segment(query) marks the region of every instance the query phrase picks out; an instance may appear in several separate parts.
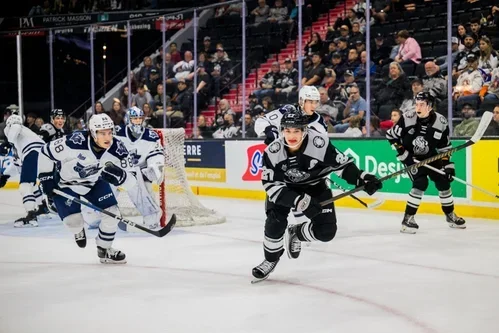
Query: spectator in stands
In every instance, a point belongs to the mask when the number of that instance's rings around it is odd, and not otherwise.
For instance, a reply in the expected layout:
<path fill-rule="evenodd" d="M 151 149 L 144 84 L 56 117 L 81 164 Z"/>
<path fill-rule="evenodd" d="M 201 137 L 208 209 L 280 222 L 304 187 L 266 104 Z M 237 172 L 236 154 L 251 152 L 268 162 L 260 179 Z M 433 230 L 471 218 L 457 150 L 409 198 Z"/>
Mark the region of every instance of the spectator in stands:
<path fill-rule="evenodd" d="M 171 106 L 171 98 L 168 94 L 164 94 L 163 86 L 162 82 L 157 85 L 157 93 L 154 97 L 154 103 L 153 103 L 155 111 L 159 111 L 170 106 Z"/>
<path fill-rule="evenodd" d="M 489 104 L 495 105 L 495 104 L 499 103 L 499 68 L 495 68 L 491 73 L 491 77 L 490 81 L 484 84 L 484 86 L 480 92 L 480 97 L 482 102 Z"/>
<path fill-rule="evenodd" d="M 402 30 L 397 33 L 396 37 L 398 40 L 398 44 L 400 45 L 398 53 L 394 60 L 399 63 L 404 64 L 414 64 L 416 65 L 420 63 L 422 58 L 421 49 L 417 41 L 412 37 L 410 37 L 408 30 Z"/>
<path fill-rule="evenodd" d="M 113 101 L 112 107 L 110 113 L 109 111 L 109 115 L 113 121 L 114 124 L 118 126 L 124 126 L 125 124 L 124 118 L 126 113 L 126 112 L 121 103 L 120 100 L 115 98 Z"/>
<path fill-rule="evenodd" d="M 137 90 L 137 93 L 132 96 L 131 104 L 132 106 L 136 106 L 142 109 L 144 104 L 147 103 L 153 103 L 154 101 L 149 91 L 146 91 L 144 83 L 140 83 Z"/>
<path fill-rule="evenodd" d="M 391 48 L 390 46 L 386 44 L 383 34 L 379 33 L 375 35 L 375 46 L 376 47 L 372 48 L 371 54 L 371 58 L 373 62 L 381 68 L 387 62 L 390 57 Z"/>
<path fill-rule="evenodd" d="M 340 88 L 338 83 L 336 80 L 337 76 L 334 70 L 330 69 L 326 69 L 325 71 L 326 75 L 325 80 L 323 87 L 327 90 L 327 92 L 329 99 L 333 101 L 340 100 L 341 100 Z"/>
<path fill-rule="evenodd" d="M 254 24 L 257 25 L 263 22 L 267 21 L 268 17 L 269 17 L 270 9 L 268 5 L 266 4 L 266 0 L 258 0 L 258 6 L 250 13 L 254 18 Z"/>
<path fill-rule="evenodd" d="M 94 106 L 94 113 L 97 114 L 104 113 L 108 114 L 108 113 L 105 109 L 102 103 L 103 102 L 97 101 Z"/>
<path fill-rule="evenodd" d="M 269 96 L 267 96 L 262 99 L 262 104 L 264 112 L 269 112 L 274 110 L 275 108 L 274 104 L 271 97 Z"/>
<path fill-rule="evenodd" d="M 331 101 L 328 95 L 328 91 L 325 87 L 321 87 L 319 88 L 320 98 L 320 102 L 318 106 L 316 107 L 315 111 L 319 113 L 319 111 L 324 111 L 335 121 L 338 115 L 338 108 L 334 106 L 333 101 Z"/>
<path fill-rule="evenodd" d="M 328 45 L 328 53 L 323 57 L 323 61 L 325 65 L 325 66 L 329 66 L 332 62 L 332 58 L 334 53 L 336 53 L 337 47 L 336 48 L 336 43 L 332 42 L 331 41 Z"/>
<path fill-rule="evenodd" d="M 258 136 L 257 135 L 254 129 L 254 123 L 253 119 L 249 113 L 245 113 L 244 117 L 245 125 L 245 137 L 248 138 L 255 138 Z"/>
<path fill-rule="evenodd" d="M 220 97 L 225 90 L 228 83 L 231 79 L 232 75 L 231 62 L 227 54 L 221 45 L 217 45 L 217 51 L 213 58 L 212 63 L 209 69 L 211 69 L 211 77 L 213 80 L 215 96 Z"/>
<path fill-rule="evenodd" d="M 355 42 L 355 46 L 354 46 L 357 51 L 359 55 L 364 51 L 366 51 L 366 45 L 364 40 L 359 40 Z"/>
<path fill-rule="evenodd" d="M 493 110 L 493 119 L 489 125 L 485 133 L 485 135 L 495 136 L 499 136 L 499 105 L 496 105 Z"/>
<path fill-rule="evenodd" d="M 491 74 L 492 70 L 498 67 L 498 57 L 497 52 L 493 49 L 492 44 L 489 38 L 485 36 L 480 38 L 479 42 L 480 56 L 479 60 L 478 67 L 483 70 L 485 74 Z"/>
<path fill-rule="evenodd" d="M 147 56 L 143 58 L 144 65 L 139 71 L 137 77 L 138 81 L 142 83 L 146 83 L 150 78 L 150 73 L 153 68 L 154 68 L 151 57 Z"/>
<path fill-rule="evenodd" d="M 327 127 L 327 133 L 335 133 L 334 125 L 333 124 L 334 120 L 332 120 L 330 113 L 326 110 L 321 109 L 319 110 L 316 109 L 315 112 L 319 114 L 323 119 Z"/>
<path fill-rule="evenodd" d="M 258 99 L 254 93 L 252 93 L 249 95 L 248 102 L 249 106 L 247 110 L 252 116 L 252 117 L 256 117 L 261 113 L 263 112 L 263 106 L 259 103 Z"/>
<path fill-rule="evenodd" d="M 347 69 L 353 72 L 361 63 L 359 59 L 359 54 L 358 54 L 356 49 L 352 48 L 353 49 L 350 49 L 348 53 L 348 57 L 346 62 L 345 65 Z"/>
<path fill-rule="evenodd" d="M 348 98 L 349 100 L 351 86 L 352 87 L 358 87 L 356 82 L 355 81 L 355 77 L 352 70 L 346 70 L 344 73 L 343 78 L 343 82 L 339 84 L 341 101 L 347 102 Z"/>
<path fill-rule="evenodd" d="M 347 45 L 348 47 L 348 42 L 350 38 L 350 31 L 351 29 L 349 25 L 342 25 L 339 30 L 339 38 L 343 37 L 347 41 Z"/>
<path fill-rule="evenodd" d="M 391 0 L 375 0 L 370 4 L 372 4 L 371 13 L 372 17 L 378 22 L 383 24 L 386 20 L 388 11 L 391 9 Z"/>
<path fill-rule="evenodd" d="M 270 14 L 268 20 L 269 22 L 276 23 L 284 23 L 285 21 L 288 17 L 288 10 L 287 8 L 282 6 L 282 0 L 276 0 L 275 3 L 275 7 L 271 8 L 270 10 Z"/>
<path fill-rule="evenodd" d="M 228 7 L 228 5 L 221 5 L 217 7 L 216 8 L 215 12 L 214 17 L 220 17 L 224 15 Z M 226 2 L 226 0 L 219 0 L 220 3 L 222 3 Z"/>
<path fill-rule="evenodd" d="M 401 117 L 403 113 L 402 112 L 400 109 L 393 109 L 391 113 L 391 120 L 393 123 L 394 124 L 398 122 L 398 121 Z"/>
<path fill-rule="evenodd" d="M 364 118 L 367 108 L 367 104 L 364 98 L 360 96 L 360 91 L 358 87 L 352 86 L 349 92 L 349 97 L 345 108 L 343 112 L 343 119 L 340 124 L 334 125 L 335 132 L 340 133 L 344 132 L 351 126 L 349 123 L 352 118 L 358 117 L 359 119 L 358 128 L 360 125 L 360 119 Z"/>
<path fill-rule="evenodd" d="M 455 80 L 467 69 L 468 65 L 467 60 L 467 56 L 472 52 L 477 58 L 480 56 L 479 52 L 479 48 L 475 44 L 475 40 L 472 35 L 468 34 L 465 38 L 464 43 L 465 48 L 457 54 L 456 58 L 453 64 L 453 70 L 452 75 Z"/>
<path fill-rule="evenodd" d="M 441 73 L 447 75 L 448 68 L 447 59 L 447 55 L 445 55 L 435 59 L 435 63 L 439 66 L 437 66 Z M 452 49 L 451 58 L 452 63 L 454 63 L 458 53 L 460 52 L 459 47 L 459 38 L 457 37 L 452 37 L 451 40 Z M 425 66 L 426 68 L 426 63 Z"/>
<path fill-rule="evenodd" d="M 363 43 L 365 39 L 364 33 L 360 32 L 360 25 L 358 22 L 354 22 L 352 25 L 352 30 L 350 35 L 349 42 L 351 48 L 356 48 L 357 42 L 359 42 Z"/>
<path fill-rule="evenodd" d="M 241 16 L 242 14 L 242 8 L 243 2 L 238 2 L 240 3 L 234 3 L 229 5 L 225 11 L 224 14 L 227 15 L 237 15 Z M 247 6 L 246 2 L 244 2 L 246 13 L 248 12 L 247 10 Z"/>
<path fill-rule="evenodd" d="M 362 119 L 360 116 L 353 116 L 352 118 L 351 116 L 347 124 L 348 126 L 344 132 L 343 131 L 343 136 L 348 137 L 362 137 L 362 132 L 360 128 L 360 126 Z"/>
<path fill-rule="evenodd" d="M 166 84 L 169 85 L 175 84 L 174 80 L 173 80 L 175 76 L 174 65 L 173 61 L 171 59 L 171 53 L 167 52 L 164 57 L 164 61 L 163 63 L 165 67 L 165 76 Z M 163 70 L 162 65 L 161 65 L 158 70 L 160 71 L 161 75 L 163 75 Z M 166 91 L 171 90 L 173 89 L 167 89 L 168 90 Z"/>
<path fill-rule="evenodd" d="M 163 47 L 160 47 L 158 50 L 159 54 L 154 58 L 154 66 L 159 70 L 163 61 L 164 57 L 164 52 Z"/>
<path fill-rule="evenodd" d="M 4 110 L 3 117 L 3 121 L 4 122 L 0 123 L 0 139 L 3 143 L 4 142 L 6 141 L 6 137 L 4 131 L 6 126 L 6 122 L 7 120 L 10 116 L 11 115 L 19 110 L 19 108 L 17 105 L 13 104 L 11 104 Z"/>
<path fill-rule="evenodd" d="M 406 75 L 398 62 L 392 62 L 389 66 L 389 71 L 388 76 L 378 87 L 373 93 L 378 107 L 379 107 L 378 113 L 378 117 L 383 120 L 386 120 L 392 109 L 400 106 L 404 99 L 410 94 L 409 83 L 408 79 Z"/>
<path fill-rule="evenodd" d="M 37 119 L 36 117 L 35 124 L 38 128 L 41 128 L 44 123 L 44 120 L 42 118 L 38 117 Z"/>
<path fill-rule="evenodd" d="M 370 136 L 368 137 L 385 137 L 385 133 L 381 130 L 380 125 L 380 120 L 377 116 L 373 115 L 370 118 Z M 362 135 L 363 137 L 367 137 L 367 128 L 365 124 L 363 127 L 362 125 Z"/>
<path fill-rule="evenodd" d="M 478 69 L 478 57 L 473 53 L 468 53 L 467 60 L 468 66 L 467 70 L 462 72 L 462 73 L 458 78 L 456 86 L 454 88 L 453 97 L 458 103 L 458 107 L 465 103 L 469 103 L 473 105 L 476 105 L 479 95 L 481 89 L 483 84 L 483 79 L 481 74 Z"/>
<path fill-rule="evenodd" d="M 325 67 L 322 63 L 322 58 L 320 52 L 315 52 L 312 57 L 312 67 L 307 71 L 302 79 L 302 85 L 315 86 L 319 86 L 322 82 L 325 75 Z"/>
<path fill-rule="evenodd" d="M 29 129 L 38 134 L 40 128 L 35 124 L 35 119 L 36 121 L 37 116 L 35 113 L 31 112 L 27 114 L 26 119 L 24 126 L 28 127 Z"/>
<path fill-rule="evenodd" d="M 145 120 L 144 119 L 145 124 L 144 125 L 145 127 L 158 128 L 163 128 L 167 126 L 168 125 L 164 123 L 166 119 L 163 118 L 164 112 L 163 110 L 160 111 L 162 118 L 160 119 L 157 114 L 158 112 L 153 112 L 151 106 L 147 103 L 145 103 L 143 107 L 144 114 Z"/>
<path fill-rule="evenodd" d="M 342 61 L 346 61 L 348 57 L 348 39 L 344 37 L 340 37 L 334 40 L 337 44 L 337 53 L 339 53 L 341 55 Z"/>
<path fill-rule="evenodd" d="M 212 54 L 216 52 L 216 50 L 213 46 L 211 42 L 211 37 L 209 36 L 205 36 L 203 40 L 203 46 L 200 51 L 201 52 L 203 52 L 211 57 Z M 211 59 L 207 59 L 208 61 Z"/>
<path fill-rule="evenodd" d="M 197 124 L 198 134 L 196 138 L 205 139 L 213 138 L 212 137 L 212 131 L 211 126 L 208 126 L 204 115 L 200 115 L 198 118 Z"/>
<path fill-rule="evenodd" d="M 177 45 L 175 42 L 171 42 L 170 44 L 170 48 L 169 52 L 171 56 L 171 60 L 174 65 L 176 64 L 182 60 L 181 56 L 178 50 L 177 49 Z"/>
<path fill-rule="evenodd" d="M 157 93 L 157 87 L 162 81 L 161 77 L 160 76 L 160 72 L 154 67 L 150 69 L 149 74 L 149 78 L 145 81 L 148 91 L 152 94 L 150 95 L 155 96 Z"/>
<path fill-rule="evenodd" d="M 363 10 L 365 12 L 367 8 L 367 5 L 365 0 L 360 0 L 351 8 L 356 12 Z"/>
<path fill-rule="evenodd" d="M 137 89 L 139 82 L 136 75 L 132 69 L 129 74 L 128 80 L 130 80 L 131 91 L 133 95 L 134 94 L 137 92 Z M 128 82 L 126 82 L 125 85 L 128 86 Z"/>
<path fill-rule="evenodd" d="M 52 10 L 49 0 L 44 0 L 42 6 L 38 5 L 34 5 L 29 12 L 28 16 L 30 17 L 34 16 L 43 15 L 50 15 Z"/>
<path fill-rule="evenodd" d="M 228 114 L 228 113 L 224 115 L 224 121 L 222 126 L 218 128 L 214 133 L 213 131 L 213 138 L 220 139 L 225 139 L 238 138 L 242 136 L 242 134 L 240 128 L 235 125 L 234 116 L 233 114 Z"/>
<path fill-rule="evenodd" d="M 348 69 L 342 59 L 342 57 L 340 53 L 334 53 L 333 56 L 332 61 L 332 65 L 328 67 L 335 72 L 338 83 L 340 83 L 344 81 L 343 79 L 345 71 Z"/>
<path fill-rule="evenodd" d="M 296 91 L 299 83 L 299 75 L 298 70 L 294 67 L 293 62 L 290 58 L 286 58 L 284 62 L 284 70 L 280 72 L 282 75 L 280 85 L 276 90 L 276 94 L 277 93 L 287 94 L 289 99 L 289 94 Z"/>
<path fill-rule="evenodd" d="M 358 23 L 360 28 L 360 32 L 364 34 L 366 30 L 366 19 L 365 10 L 363 9 L 359 9 L 361 10 L 356 11 L 357 18 L 355 22 L 356 23 Z M 371 16 L 371 21 L 374 25 L 374 21 L 372 17 Z"/>
<path fill-rule="evenodd" d="M 457 28 L 457 29 L 458 47 L 459 51 L 460 51 L 464 50 L 465 46 L 465 39 L 467 35 L 467 31 L 465 26 L 463 24 L 459 24 Z"/>
<path fill-rule="evenodd" d="M 129 98 L 129 88 L 127 84 L 126 84 L 121 87 L 119 100 L 124 107 L 128 108 L 129 102 L 128 104 Z"/>
<path fill-rule="evenodd" d="M 176 73 L 173 82 L 179 82 L 179 80 L 185 80 L 193 70 L 194 68 L 194 63 L 193 56 L 191 51 L 186 51 L 184 54 L 184 60 L 182 60 L 176 63 L 173 67 L 173 71 Z"/>
<path fill-rule="evenodd" d="M 425 72 L 426 74 L 423 78 L 423 90 L 433 96 L 437 104 L 437 105 L 442 101 L 447 98 L 447 81 L 441 73 L 440 74 L 439 67 L 433 61 L 429 61 L 425 63 Z"/>
<path fill-rule="evenodd" d="M 184 126 L 185 121 L 191 120 L 190 119 L 193 105 L 192 100 L 192 93 L 187 90 L 187 84 L 184 79 L 179 79 L 177 86 L 177 92 L 173 95 L 171 100 L 172 106 L 172 110 L 166 113 L 170 119 L 172 128 L 179 128 Z"/>
<path fill-rule="evenodd" d="M 415 111 L 415 98 L 417 94 L 423 91 L 423 84 L 421 80 L 420 79 L 416 79 L 411 82 L 412 95 L 406 97 L 408 98 L 404 99 L 400 107 L 400 110 L 404 113 L 412 111 Z M 385 120 L 388 116 L 382 116 Z"/>
<path fill-rule="evenodd" d="M 305 55 L 311 56 L 315 53 L 319 53 L 322 52 L 323 48 L 323 42 L 318 32 L 313 32 L 311 38 L 306 45 L 304 49 L 305 53 Z"/>
<path fill-rule="evenodd" d="M 270 71 L 264 75 L 264 77 L 260 80 L 259 85 L 261 89 L 255 90 L 254 93 L 257 97 L 260 102 L 264 96 L 274 96 L 276 88 L 280 87 L 282 79 L 282 75 L 280 71 L 280 64 L 277 62 L 273 62 Z"/>
<path fill-rule="evenodd" d="M 479 41 L 482 37 L 484 35 L 481 29 L 480 18 L 476 17 L 472 17 L 470 21 L 470 27 L 471 33 L 476 41 Z"/>
<path fill-rule="evenodd" d="M 475 133 L 477 129 L 480 121 L 475 118 L 476 115 L 474 107 L 468 103 L 464 103 L 461 111 L 463 120 L 459 124 L 455 126 L 453 133 L 454 136 L 467 137 L 471 137 Z"/>
<path fill-rule="evenodd" d="M 197 97 L 198 109 L 202 109 L 207 106 L 210 98 L 211 86 L 211 79 L 208 73 L 206 72 L 204 63 L 199 63 L 197 73 L 198 76 L 197 81 L 198 84 L 196 88 Z"/>
<path fill-rule="evenodd" d="M 355 78 L 360 79 L 358 78 L 362 78 L 362 79 L 366 77 L 366 71 L 367 51 L 362 51 L 360 58 L 360 64 L 354 69 L 353 73 Z M 369 66 L 371 75 L 374 76 L 376 72 L 376 66 L 373 61 L 371 61 Z"/>

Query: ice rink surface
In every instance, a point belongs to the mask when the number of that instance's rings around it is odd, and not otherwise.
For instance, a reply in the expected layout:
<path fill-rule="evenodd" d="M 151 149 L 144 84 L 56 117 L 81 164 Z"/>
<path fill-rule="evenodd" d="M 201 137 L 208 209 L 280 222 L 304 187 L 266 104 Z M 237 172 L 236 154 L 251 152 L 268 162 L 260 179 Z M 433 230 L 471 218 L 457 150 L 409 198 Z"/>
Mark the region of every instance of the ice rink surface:
<path fill-rule="evenodd" d="M 89 242 L 86 249 L 78 248 L 69 232 L 58 219 L 42 221 L 37 229 L 14 229 L 11 222 L 24 213 L 18 192 L 0 191 L 1 220 L 4 224 L 0 224 L 0 333 L 59 333 L 66 332 L 167 333 L 195 332 L 214 333 L 276 332 L 401 333 L 473 333 L 499 333 L 499 222 L 467 218 L 468 229 L 464 230 L 449 229 L 443 216 L 418 215 L 420 230 L 416 235 L 399 234 L 402 213 L 396 213 L 338 208 L 338 234 L 332 242 L 304 247 L 300 258 L 293 261 L 284 256 L 269 280 L 251 285 L 251 268 L 263 260 L 262 240 L 264 219 L 263 202 L 202 198 L 203 203 L 227 216 L 226 224 L 175 229 L 163 239 L 137 233 L 118 232 L 114 247 L 124 251 L 128 260 L 127 265 L 103 265 L 98 262 L 94 240 L 95 230 L 88 232 Z"/>

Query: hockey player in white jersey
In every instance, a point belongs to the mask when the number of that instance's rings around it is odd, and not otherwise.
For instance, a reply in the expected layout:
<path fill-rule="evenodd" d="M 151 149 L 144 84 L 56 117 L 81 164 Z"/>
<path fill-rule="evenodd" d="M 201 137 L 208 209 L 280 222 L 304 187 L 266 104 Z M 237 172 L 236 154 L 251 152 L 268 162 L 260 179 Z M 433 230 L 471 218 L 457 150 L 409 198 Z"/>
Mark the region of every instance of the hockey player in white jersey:
<path fill-rule="evenodd" d="M 47 196 L 53 197 L 59 217 L 74 235 L 77 245 L 82 248 L 86 247 L 86 236 L 83 218 L 80 205 L 63 197 L 54 194 L 54 189 L 58 188 L 65 193 L 78 198 L 83 197 L 91 203 L 114 214 L 119 215 L 116 199 L 111 189 L 110 184 L 128 189 L 133 188 L 136 183 L 136 177 L 134 173 L 129 171 L 127 166 L 129 155 L 124 143 L 114 137 L 115 131 L 114 123 L 107 114 L 95 114 L 89 121 L 89 131 L 77 131 L 60 139 L 50 142 L 42 147 L 38 162 L 39 178 L 41 182 L 43 191 Z M 97 247 L 97 253 L 101 263 L 126 263 L 124 253 L 111 247 L 117 228 L 118 220 L 103 214 L 96 239 Z M 56 163 L 60 163 L 60 171 L 54 173 Z"/>
<path fill-rule="evenodd" d="M 40 150 L 44 143 L 33 131 L 23 125 L 23 118 L 19 115 L 13 114 L 7 120 L 4 132 L 9 143 L 3 145 L 3 153 L 7 152 L 9 145 L 13 149 L 14 161 L 1 177 L 0 185 L 5 186 L 9 177 L 15 175 L 16 172 L 20 171 L 20 179 L 19 190 L 23 198 L 23 205 L 27 214 L 26 216 L 18 219 L 14 222 L 14 227 L 37 227 L 38 208 L 42 203 L 42 195 L 37 185 L 37 163 Z"/>
<path fill-rule="evenodd" d="M 159 135 L 153 130 L 144 127 L 144 122 L 145 116 L 143 110 L 137 107 L 133 107 L 127 110 L 126 119 L 126 126 L 117 128 L 117 136 L 124 142 L 126 147 L 130 154 L 133 168 L 135 168 L 137 173 L 137 182 L 134 188 L 127 190 L 127 194 L 143 217 L 143 222 L 148 228 L 153 229 L 158 226 L 162 213 L 161 208 L 154 198 L 153 187 L 153 183 L 160 184 L 163 182 L 165 161 L 164 152 Z"/>
<path fill-rule="evenodd" d="M 66 117 L 62 109 L 53 109 L 50 114 L 50 123 L 43 124 L 40 129 L 39 135 L 44 142 L 49 142 L 60 138 L 65 135 L 63 127 L 64 127 L 66 121 Z"/>

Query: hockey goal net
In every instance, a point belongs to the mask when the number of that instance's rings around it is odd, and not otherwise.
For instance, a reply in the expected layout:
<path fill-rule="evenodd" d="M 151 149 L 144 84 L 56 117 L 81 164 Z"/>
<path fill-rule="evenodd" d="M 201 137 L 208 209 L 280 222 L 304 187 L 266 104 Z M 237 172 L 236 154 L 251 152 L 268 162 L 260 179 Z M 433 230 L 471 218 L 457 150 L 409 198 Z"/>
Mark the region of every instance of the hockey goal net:
<path fill-rule="evenodd" d="M 185 131 L 182 127 L 178 129 L 154 129 L 159 136 L 165 152 L 165 174 L 163 182 L 158 186 L 154 186 L 155 199 L 161 208 L 163 212 L 161 220 L 161 226 L 165 226 L 170 217 L 175 214 L 177 219 L 176 226 L 190 226 L 216 224 L 225 222 L 225 217 L 220 215 L 215 211 L 204 206 L 193 193 L 190 187 L 185 170 L 184 143 Z M 139 216 L 141 215 L 137 210 L 125 191 L 119 191 L 118 198 L 118 206 L 123 216 Z"/>

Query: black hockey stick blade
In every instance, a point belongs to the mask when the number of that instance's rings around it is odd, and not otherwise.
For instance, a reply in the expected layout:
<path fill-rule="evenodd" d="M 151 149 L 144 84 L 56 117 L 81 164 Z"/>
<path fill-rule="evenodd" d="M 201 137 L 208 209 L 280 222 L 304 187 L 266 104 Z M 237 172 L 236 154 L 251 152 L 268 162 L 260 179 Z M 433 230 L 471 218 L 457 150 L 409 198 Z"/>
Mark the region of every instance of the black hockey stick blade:
<path fill-rule="evenodd" d="M 166 226 L 159 230 L 152 230 L 139 224 L 137 224 L 122 217 L 114 214 L 104 209 L 102 209 L 88 202 L 79 199 L 61 191 L 57 189 L 54 189 L 54 193 L 67 199 L 75 202 L 81 205 L 84 205 L 101 213 L 111 217 L 120 221 L 130 226 L 138 229 L 157 237 L 163 237 L 167 234 L 172 230 L 176 223 L 176 217 L 174 213 Z"/>
<path fill-rule="evenodd" d="M 427 164 L 429 164 L 435 161 L 451 155 L 455 152 L 466 148 L 474 144 L 480 140 L 485 132 L 489 124 L 492 119 L 493 115 L 490 111 L 486 111 L 483 115 L 478 127 L 475 133 L 472 138 L 463 144 L 453 148 L 417 163 L 381 178 L 378 180 L 381 182 L 394 178 L 402 174 L 411 172 Z M 351 190 L 340 194 L 334 197 L 327 200 L 321 202 L 321 206 L 325 206 L 335 201 L 363 190 L 365 185 L 362 185 Z"/>

